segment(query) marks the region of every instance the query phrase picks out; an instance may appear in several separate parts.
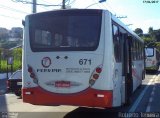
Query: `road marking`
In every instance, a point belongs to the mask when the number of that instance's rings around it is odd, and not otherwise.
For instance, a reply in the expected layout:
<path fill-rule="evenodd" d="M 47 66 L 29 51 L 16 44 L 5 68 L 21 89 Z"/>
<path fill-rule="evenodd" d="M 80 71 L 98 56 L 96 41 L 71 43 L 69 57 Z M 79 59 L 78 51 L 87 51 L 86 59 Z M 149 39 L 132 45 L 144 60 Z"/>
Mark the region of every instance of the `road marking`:
<path fill-rule="evenodd" d="M 150 106 L 151 105 L 147 106 L 146 112 L 150 112 L 150 108 L 151 110 Z"/>
<path fill-rule="evenodd" d="M 155 93 L 153 89 L 151 95 L 152 96 L 154 96 L 154 92 Z"/>
<path fill-rule="evenodd" d="M 153 91 L 155 91 L 155 86 L 154 84 Z"/>
<path fill-rule="evenodd" d="M 150 97 L 149 102 L 150 104 L 153 100 L 153 97 Z"/>
<path fill-rule="evenodd" d="M 146 86 L 144 90 L 142 92 L 138 98 L 134 103 L 130 109 L 129 108 L 129 112 L 135 112 L 135 111 L 143 97 L 149 86 Z M 153 81 L 156 77 L 156 75 L 154 75 L 147 85 L 151 85 Z M 149 107 L 148 109 L 150 109 Z"/>
<path fill-rule="evenodd" d="M 151 112 L 151 103 L 152 103 L 155 92 L 156 86 L 156 80 L 157 82 L 159 75 L 154 81 L 154 87 L 152 89 L 151 95 L 150 96 L 148 105 L 146 109 L 146 112 Z"/>

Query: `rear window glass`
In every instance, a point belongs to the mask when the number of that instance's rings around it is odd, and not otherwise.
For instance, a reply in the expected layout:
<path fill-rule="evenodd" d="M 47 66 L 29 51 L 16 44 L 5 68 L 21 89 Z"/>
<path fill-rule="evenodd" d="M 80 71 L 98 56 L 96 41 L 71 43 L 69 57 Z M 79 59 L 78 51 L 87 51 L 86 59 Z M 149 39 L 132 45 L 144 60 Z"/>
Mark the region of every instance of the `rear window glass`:
<path fill-rule="evenodd" d="M 91 50 L 95 50 L 98 46 L 100 36 L 101 22 L 101 15 L 99 12 L 95 13 L 96 12 L 90 13 L 84 12 L 79 13 L 79 12 L 74 13 L 70 12 L 65 13 L 61 14 L 61 12 L 59 13 L 54 14 L 54 12 L 51 12 L 53 13 L 47 15 L 47 14 L 35 16 L 30 16 L 30 21 L 29 19 L 30 25 L 29 29 L 30 31 L 30 37 L 31 47 L 33 51 L 65 51 L 69 50 L 67 51 L 87 50 L 85 51 Z"/>
<path fill-rule="evenodd" d="M 145 53 L 147 57 L 150 57 L 154 56 L 154 48 L 145 48 Z"/>

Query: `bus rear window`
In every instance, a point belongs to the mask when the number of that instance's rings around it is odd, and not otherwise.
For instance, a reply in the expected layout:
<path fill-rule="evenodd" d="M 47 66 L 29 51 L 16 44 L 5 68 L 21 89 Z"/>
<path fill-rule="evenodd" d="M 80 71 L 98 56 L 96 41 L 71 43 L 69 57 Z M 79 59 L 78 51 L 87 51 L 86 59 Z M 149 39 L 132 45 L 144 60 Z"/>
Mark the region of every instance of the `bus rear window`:
<path fill-rule="evenodd" d="M 150 57 L 154 56 L 154 48 L 145 48 L 145 53 L 147 57 Z"/>
<path fill-rule="evenodd" d="M 99 43 L 101 24 L 101 15 L 99 12 L 92 14 L 93 13 L 88 13 L 88 15 L 85 11 L 85 14 L 81 13 L 73 13 L 67 12 L 65 15 L 63 12 L 63 15 L 59 13 L 54 14 L 54 12 L 51 13 L 46 15 L 31 15 L 29 18 L 29 24 L 30 42 L 32 50 L 33 51 L 35 52 L 42 51 L 42 52 L 49 51 L 92 51 L 97 49 Z"/>

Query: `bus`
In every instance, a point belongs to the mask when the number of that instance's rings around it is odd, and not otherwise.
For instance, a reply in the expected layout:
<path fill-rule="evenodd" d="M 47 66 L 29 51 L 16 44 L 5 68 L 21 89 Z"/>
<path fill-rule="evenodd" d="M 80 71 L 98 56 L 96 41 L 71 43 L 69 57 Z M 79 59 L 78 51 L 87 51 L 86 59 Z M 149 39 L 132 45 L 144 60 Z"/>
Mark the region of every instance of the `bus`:
<path fill-rule="evenodd" d="M 55 10 L 33 14 L 26 16 L 25 20 L 23 50 L 23 76 L 22 93 L 23 101 L 29 103 L 37 105 L 66 105 L 102 108 L 110 108 L 125 105 L 129 103 L 132 93 L 141 85 L 144 78 L 145 71 L 144 66 L 144 41 L 128 28 L 119 20 L 107 10 L 93 9 L 68 9 L 66 10 Z"/>
<path fill-rule="evenodd" d="M 145 68 L 148 72 L 149 70 L 152 71 L 157 72 L 159 68 L 160 60 L 160 53 L 157 49 L 156 47 L 146 47 L 145 49 L 146 61 L 145 62 L 146 64 Z"/>

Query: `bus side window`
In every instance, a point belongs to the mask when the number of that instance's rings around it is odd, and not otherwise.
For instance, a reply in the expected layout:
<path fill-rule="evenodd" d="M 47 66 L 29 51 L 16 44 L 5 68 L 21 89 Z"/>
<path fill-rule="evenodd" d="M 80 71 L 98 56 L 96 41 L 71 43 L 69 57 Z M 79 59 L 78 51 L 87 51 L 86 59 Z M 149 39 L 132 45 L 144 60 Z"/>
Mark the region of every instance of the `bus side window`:
<path fill-rule="evenodd" d="M 121 51 L 118 50 L 121 50 L 121 42 L 119 36 L 119 31 L 117 26 L 115 25 L 113 25 L 113 37 L 114 49 L 114 53 L 116 62 L 121 62 Z"/>

